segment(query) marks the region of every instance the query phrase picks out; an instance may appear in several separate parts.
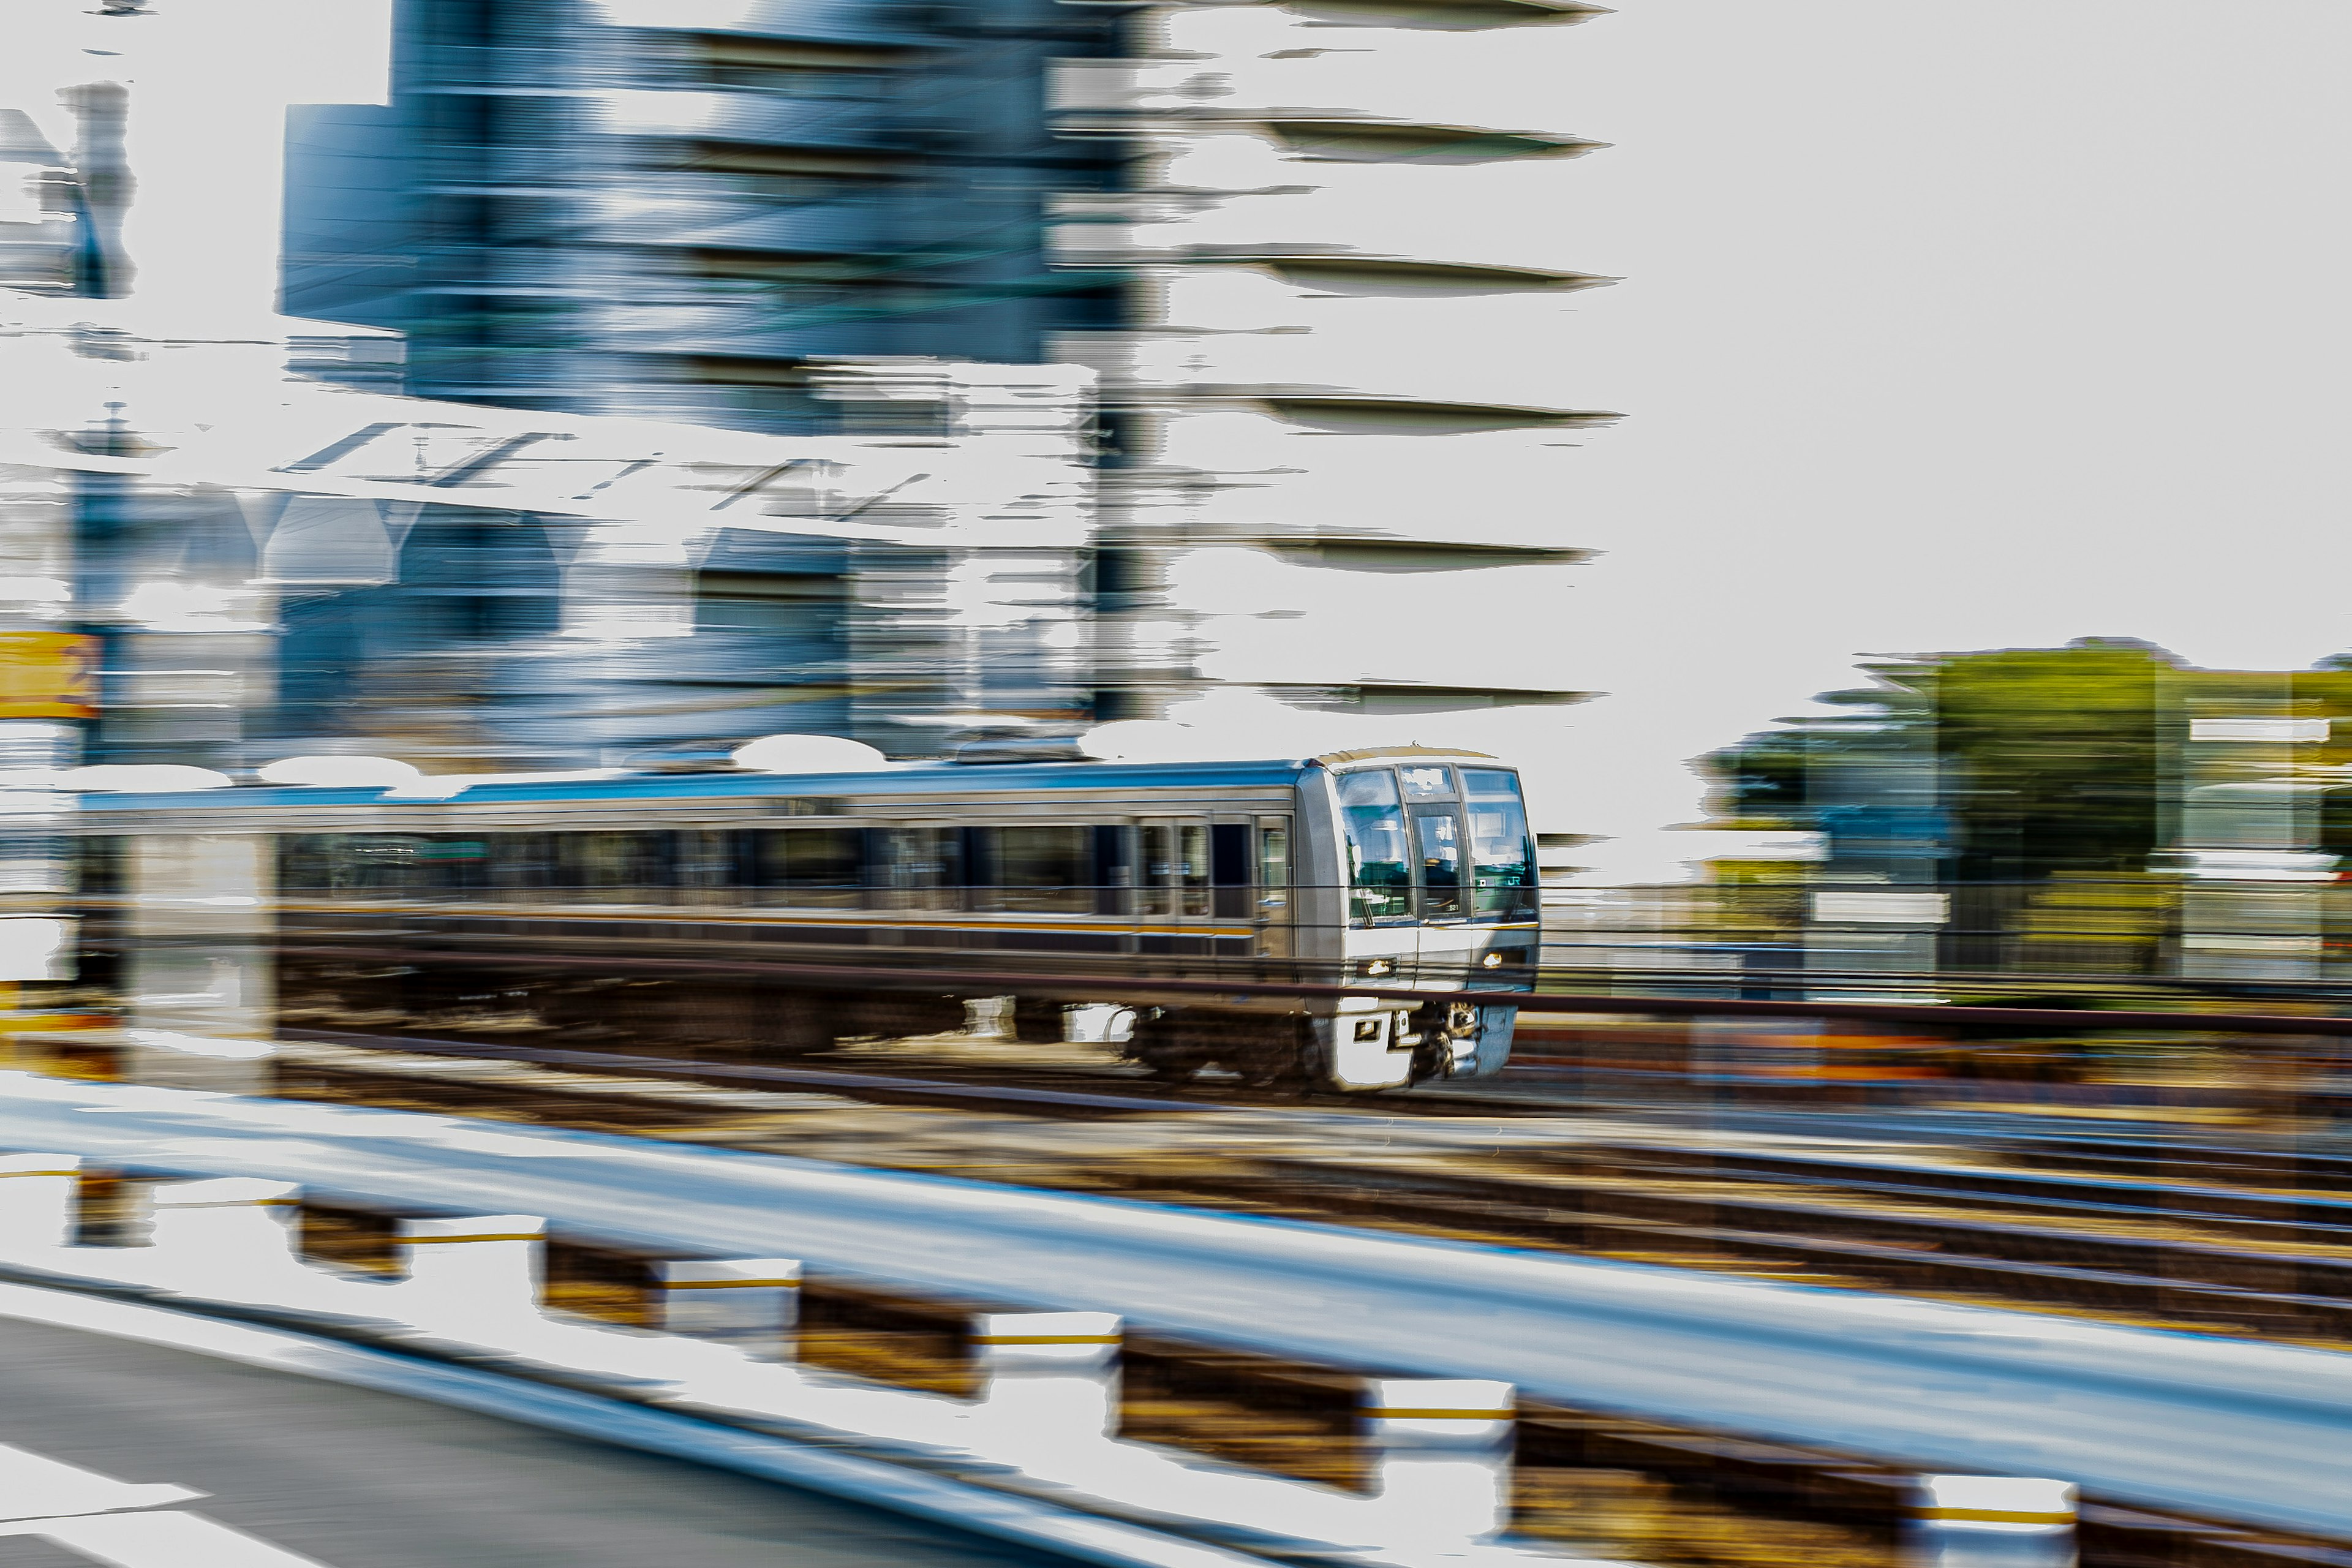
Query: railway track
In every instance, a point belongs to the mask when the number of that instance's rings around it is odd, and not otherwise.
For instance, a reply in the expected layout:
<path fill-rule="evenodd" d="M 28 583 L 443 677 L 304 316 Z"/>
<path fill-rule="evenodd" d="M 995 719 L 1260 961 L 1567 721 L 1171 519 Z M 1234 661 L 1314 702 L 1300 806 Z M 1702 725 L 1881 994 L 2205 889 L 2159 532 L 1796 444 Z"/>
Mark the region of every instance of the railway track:
<path fill-rule="evenodd" d="M 946 1079 L 952 1063 L 919 1047 L 869 1071 L 306 1029 L 289 1031 L 280 1093 L 542 1121 L 1237 1211 L 1328 1220 L 1782 1279 L 1997 1304 L 2132 1322 L 2352 1348 L 2352 1158 L 2229 1145 L 2011 1134 L 1955 1147 L 1716 1130 L 1704 1135 L 1661 1121 L 1547 1105 L 1478 1115 L 1468 1095 L 1432 1108 L 1411 1096 L 1332 1102 L 1213 1100 L 1214 1086 L 1118 1094 L 1054 1087 L 1065 1078 L 1035 1066 Z"/>
<path fill-rule="evenodd" d="M 1240 1211 L 1397 1228 L 1632 1260 L 2322 1344 L 2352 1347 L 2352 1157 L 2110 1138 L 1998 1137 L 1958 1150 L 1879 1140 L 1682 1133 L 1658 1121 L 1544 1102 L 1494 1110 L 1469 1094 L 1289 1102 L 1217 1083 L 1119 1092 L 1074 1089 L 1033 1050 L 975 1068 L 943 1041 L 846 1053 L 839 1068 L 298 1027 L 280 1066 L 281 1093 L 530 1120 Z"/>
<path fill-rule="evenodd" d="M 920 1077 L 904 1073 L 852 1072 L 703 1058 L 693 1055 L 658 1056 L 519 1046 L 411 1036 L 379 1037 L 344 1031 L 289 1028 L 280 1031 L 289 1039 L 359 1048 L 388 1047 L 464 1059 L 516 1061 L 585 1071 L 648 1074 L 703 1083 L 740 1083 L 837 1094 L 874 1103 L 936 1105 L 1053 1116 L 1161 1114 L 1215 1109 L 1213 1104 L 1176 1093 L 1116 1095 L 1017 1083 L 986 1083 Z"/>
<path fill-rule="evenodd" d="M 2237 1332 L 2352 1348 L 2352 1229 L 2293 1210 L 2341 1211 L 2342 1198 L 2283 1199 L 2275 1217 L 2249 1217 L 2258 1194 L 2171 1185 L 2139 1194 L 2105 1184 L 2073 1200 L 2011 1197 L 1899 1179 L 1913 1173 L 1901 1164 L 1834 1175 L 1775 1160 L 1724 1161 L 1709 1151 L 1600 1145 L 1513 1160 L 1513 1170 L 1475 1172 L 1422 1159 L 1404 1167 L 1334 1173 L 1326 1162 L 1284 1158 L 1193 1178 L 1185 1191 L 1192 1200 L 1282 1188 L 1299 1211 L 1641 1261 L 2089 1315 L 2150 1325 Z"/>

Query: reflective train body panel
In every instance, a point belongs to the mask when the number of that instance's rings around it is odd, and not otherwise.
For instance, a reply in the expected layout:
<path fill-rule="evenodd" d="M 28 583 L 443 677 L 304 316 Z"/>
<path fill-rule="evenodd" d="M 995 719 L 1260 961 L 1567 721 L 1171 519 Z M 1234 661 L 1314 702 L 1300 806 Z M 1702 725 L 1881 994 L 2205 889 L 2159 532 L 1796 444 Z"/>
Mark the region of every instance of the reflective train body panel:
<path fill-rule="evenodd" d="M 611 1035 L 733 1042 L 785 1054 L 821 1050 L 847 1037 L 940 1033 L 963 1026 L 967 1001 L 1016 992 L 1013 1026 L 1026 1038 L 1099 1037 L 1118 1007 L 1108 1047 L 1170 1079 L 1216 1068 L 1248 1079 L 1367 1089 L 1500 1070 L 1538 946 L 1535 857 L 1515 772 L 1488 757 L 1412 747 L 1258 763 L 915 763 L 856 773 L 655 774 L 421 784 L 399 788 L 298 787 L 82 797 L 87 944 L 131 942 L 122 913 L 157 901 L 156 868 L 189 864 L 190 836 L 252 848 L 198 859 L 259 866 L 285 994 L 392 1003 L 407 1014 L 502 1009 Z M 1239 987 L 1286 982 L 1461 992 L 1461 1003 L 1402 1007 L 1373 994 L 1315 1002 L 1248 994 Z M 1172 1000 L 1148 982 L 1233 982 L 1234 994 Z"/>

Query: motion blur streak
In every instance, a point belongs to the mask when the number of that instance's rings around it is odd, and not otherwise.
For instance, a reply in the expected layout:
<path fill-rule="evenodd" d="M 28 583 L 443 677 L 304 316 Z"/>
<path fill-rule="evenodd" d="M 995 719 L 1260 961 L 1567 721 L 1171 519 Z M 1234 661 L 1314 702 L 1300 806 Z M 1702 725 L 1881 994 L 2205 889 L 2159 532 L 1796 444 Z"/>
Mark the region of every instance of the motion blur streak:
<path fill-rule="evenodd" d="M 2207 671 L 2137 640 L 1872 657 L 1868 682 L 1702 758 L 1706 819 L 1614 846 L 1565 816 L 1575 587 L 1606 519 L 1568 512 L 1620 405 L 1575 329 L 1619 297 L 1576 216 L 1610 127 L 1572 123 L 1562 85 L 1625 18 L 1569 0 L 16 0 L 0 31 L 0 1261 L 46 1286 L 362 1340 L 720 1433 L 801 1431 L 806 1485 L 826 1454 L 1066 1524 L 1013 1541 L 1107 1563 L 1146 1518 L 1169 1562 L 1257 1552 L 1409 1568 L 1601 1555 L 1668 1568 L 2337 1561 L 2352 1534 L 2342 1458 L 2352 1390 L 2352 1151 L 2342 1145 L 2352 670 Z M 143 1402 L 61 1323 L 14 1323 L 0 1490 L 31 1493 L 4 1532 L 113 1563 L 985 1561 L 992 1548 L 635 1462 L 155 1357 Z M 254 1489 L 285 1462 L 302 1508 Z"/>

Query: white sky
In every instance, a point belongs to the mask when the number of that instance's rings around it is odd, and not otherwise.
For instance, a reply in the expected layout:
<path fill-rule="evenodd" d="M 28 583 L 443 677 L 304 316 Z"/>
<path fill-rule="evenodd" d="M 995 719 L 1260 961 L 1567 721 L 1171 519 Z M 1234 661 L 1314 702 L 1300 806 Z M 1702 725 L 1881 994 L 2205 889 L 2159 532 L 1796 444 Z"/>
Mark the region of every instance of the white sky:
<path fill-rule="evenodd" d="M 2352 646 L 2352 586 L 2337 497 L 2347 416 L 2345 179 L 2352 103 L 2337 79 L 2352 50 L 2352 8 L 2339 0 L 1982 0 L 1963 8 L 1907 0 L 1620 0 L 1620 14 L 1547 34 L 1438 35 L 1412 51 L 1334 59 L 1333 69 L 1398 68 L 1400 84 L 1472 81 L 1494 120 L 1599 138 L 1612 150 L 1485 179 L 1479 226 L 1521 236 L 1546 260 L 1627 280 L 1564 300 L 1566 331 L 1496 335 L 1492 364 L 1515 388 L 1556 383 L 1556 405 L 1620 408 L 1631 417 L 1559 466 L 1560 494 L 1536 499 L 1565 519 L 1556 541 L 1607 550 L 1550 607 L 1519 595 L 1504 616 L 1573 684 L 1613 694 L 1584 707 L 1495 715 L 1437 730 L 1529 761 L 1540 827 L 1614 835 L 1608 858 L 1634 870 L 1669 857 L 1655 829 L 1699 816 L 1699 785 L 1685 762 L 1847 682 L 1857 653 L 2054 644 L 2083 635 L 2142 636 L 2210 666 L 2294 667 Z M 381 18 L 372 0 L 336 0 L 327 15 Z"/>
<path fill-rule="evenodd" d="M 1558 759 L 1540 774 L 1539 826 L 1622 835 L 1616 858 L 1657 854 L 1644 831 L 1698 815 L 1698 787 L 1682 763 L 1844 683 L 1856 653 L 2054 645 L 2083 635 L 2145 637 L 2207 666 L 2295 667 L 2352 646 L 2343 496 L 2347 398 L 2346 178 L 2352 107 L 2340 78 L 2352 51 L 2352 8 L 2336 0 L 1984 0 L 1963 7 L 1894 0 L 1622 0 L 1619 14 L 1576 27 L 1553 125 L 1615 144 L 1562 169 L 1560 222 L 1578 266 L 1627 281 L 1575 297 L 1577 357 L 1562 382 L 1632 416 L 1570 465 L 1569 540 L 1611 552 L 1580 571 L 1560 620 L 1583 685 L 1616 695 L 1529 724 L 1525 749 Z"/>
<path fill-rule="evenodd" d="M 110 16 L 74 0 L 16 0 L 0 32 L 0 104 L 23 110 L 58 150 L 71 149 L 78 132 L 58 91 L 94 80 L 126 83 L 134 94 L 125 141 L 138 191 L 125 219 L 123 241 L 137 271 L 132 291 L 143 306 L 180 320 L 244 321 L 275 312 L 280 229 L 285 106 L 289 102 L 382 102 L 388 87 L 389 0 L 174 0 L 138 16 Z"/>

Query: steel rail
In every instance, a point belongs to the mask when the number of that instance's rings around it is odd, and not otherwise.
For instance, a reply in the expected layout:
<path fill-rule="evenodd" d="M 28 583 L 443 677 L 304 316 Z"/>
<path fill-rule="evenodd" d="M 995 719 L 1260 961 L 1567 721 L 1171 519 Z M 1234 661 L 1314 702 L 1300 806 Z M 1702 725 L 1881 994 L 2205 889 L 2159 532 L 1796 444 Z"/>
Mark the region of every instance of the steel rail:
<path fill-rule="evenodd" d="M 2352 1328 L 2352 1264 L 2289 1247 L 2352 1237 L 2352 1196 L 2151 1183 L 2139 1178 L 1798 1159 L 1757 1152 L 1580 1142 L 1549 1158 L 1570 1180 L 1592 1174 L 1723 1184 L 1721 1194 L 1648 1193 L 1628 1206 L 1620 1194 L 1536 1180 L 1454 1173 L 1353 1173 L 1361 1192 L 1334 1192 L 1328 1164 L 1276 1158 L 1156 1183 L 1160 1200 L 1218 1209 L 1280 1191 L 1296 1214 L 1347 1224 L 1363 1211 L 1411 1221 L 1425 1234 L 1518 1238 L 1589 1254 L 1644 1235 L 1667 1250 L 1695 1242 L 1779 1267 L 1791 1255 L 1807 1257 L 1876 1289 L 1922 1295 L 1937 1284 L 1981 1290 L 2019 1305 L 2050 1302 L 2253 1328 L 2272 1338 L 2342 1334 Z M 946 1104 L 1045 1114 L 1248 1110 L 1266 1115 L 1265 1106 L 1087 1094 L 889 1075 L 858 1074 L 298 1028 L 280 1033 L 303 1040 L 465 1058 L 510 1059 L 665 1077 L 688 1075 L 828 1089 L 888 1103 Z M 2210 1234 L 2158 1238 L 2053 1227 L 2116 1218 L 2203 1226 Z M 1887 1197 L 1967 1209 L 1969 1214 L 1878 1211 L 1838 1203 Z M 1804 1187 L 1819 1195 L 1793 1205 L 1741 1188 Z M 2249 1287 L 2246 1271 L 2294 1276 L 2294 1286 Z M 1717 1211 L 1727 1206 L 1750 1216 L 1741 1228 L 1724 1228 Z M 1757 1223 L 1756 1215 L 1792 1217 L 1804 1227 Z M 1413 1102 L 1381 1101 L 1384 1117 Z"/>
<path fill-rule="evenodd" d="M 646 1056 L 280 1026 L 277 1035 L 285 1039 L 390 1052 L 516 1061 L 643 1076 L 725 1079 L 826 1091 L 876 1101 L 933 1104 L 949 1100 L 1045 1114 L 1088 1112 L 1119 1113 L 1215 1112 L 1234 1108 L 1207 1102 L 959 1082 L 888 1075 Z M 347 1070 L 367 1071 L 363 1062 Z"/>
<path fill-rule="evenodd" d="M 1847 1019 L 1950 1028 L 2119 1029 L 2352 1037 L 2352 1016 L 2185 1012 L 2142 1009 L 2032 1008 L 1992 1005 L 1614 995 L 1540 992 L 1450 990 L 1360 984 L 1343 985 L 1235 979 L 1210 980 L 1044 973 L 1032 972 L 795 963 L 772 960 L 727 960 L 609 954 L 458 952 L 434 947 L 373 947 L 298 944 L 278 947 L 280 955 L 399 962 L 428 961 L 479 965 L 548 965 L 646 972 L 774 976 L 821 984 L 971 989 L 1085 997 L 1117 1002 L 1152 998 L 1363 1000 L 1405 1004 L 1471 1002 L 1514 1005 L 1523 1012 Z"/>
<path fill-rule="evenodd" d="M 1903 1164 L 1791 1159 L 1766 1154 L 1580 1142 L 1548 1157 L 1566 1183 L 1456 1172 L 1355 1172 L 1335 1189 L 1331 1166 L 1318 1161 L 1250 1160 L 1154 1183 L 1161 1200 L 1218 1210 L 1279 1192 L 1292 1213 L 1345 1224 L 1370 1211 L 1431 1235 L 1516 1239 L 1605 1256 L 1638 1237 L 1667 1251 L 1696 1243 L 1769 1269 L 1801 1256 L 1871 1288 L 1920 1295 L 1941 1288 L 1974 1289 L 2024 1307 L 2042 1302 L 2252 1329 L 2272 1338 L 2340 1337 L 2352 1329 L 2352 1264 L 2308 1249 L 2352 1237 L 2352 1196 L 2152 1184 L 2129 1177 L 1990 1172 L 1978 1165 L 1927 1173 Z M 281 1032 L 299 1039 L 461 1058 L 518 1059 L 564 1067 L 824 1088 L 866 1100 L 1054 1115 L 1247 1110 L 1268 1115 L 1265 1106 L 1074 1093 L 944 1080 L 303 1029 Z M 1607 1184 L 1617 1177 L 1720 1184 L 1721 1192 L 1652 1191 L 1630 1201 Z M 2114 1217 L 2201 1226 L 2202 1234 L 2156 1238 L 2098 1229 Z M 1891 1213 L 1870 1206 L 1884 1197 L 1969 1211 Z M 1794 1205 L 1757 1193 L 1793 1184 L 1815 1194 Z M 1384 1118 L 1412 1103 L 1381 1100 Z M 2284 1271 L 2294 1282 L 2249 1285 Z M 364 1059 L 340 1070 L 370 1073 Z"/>

